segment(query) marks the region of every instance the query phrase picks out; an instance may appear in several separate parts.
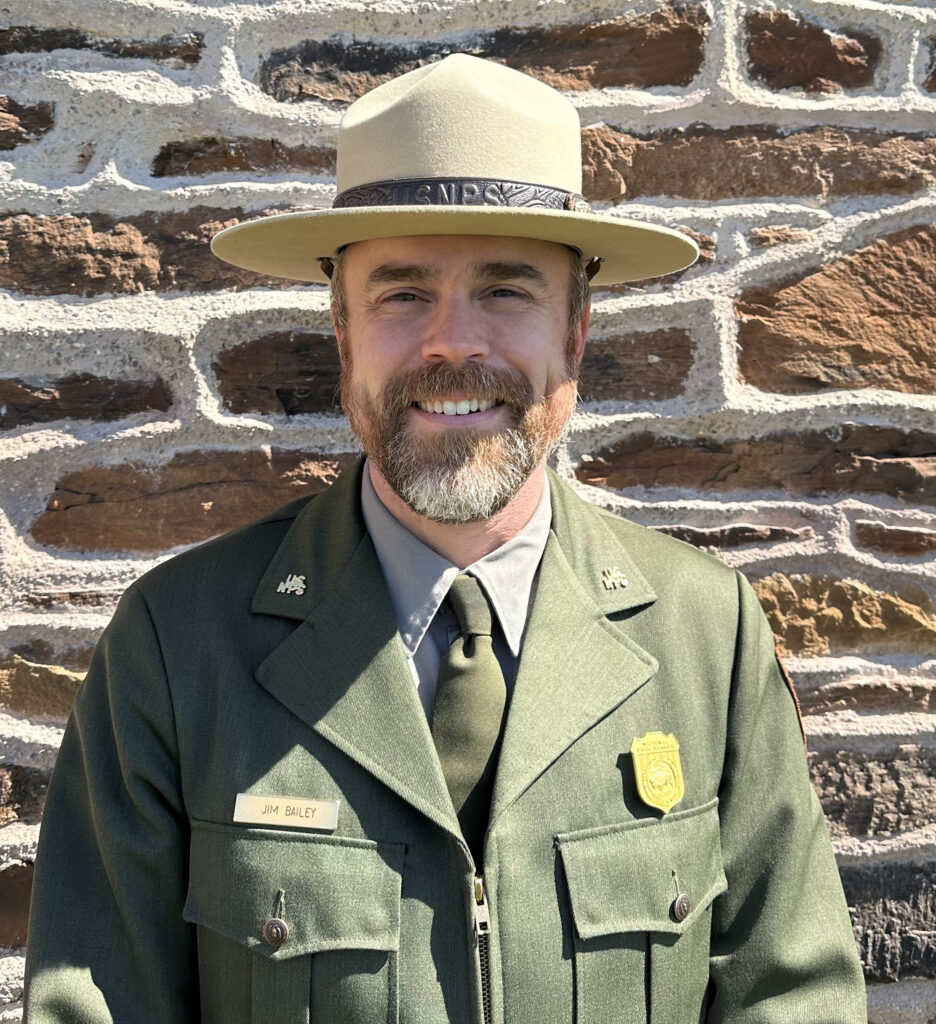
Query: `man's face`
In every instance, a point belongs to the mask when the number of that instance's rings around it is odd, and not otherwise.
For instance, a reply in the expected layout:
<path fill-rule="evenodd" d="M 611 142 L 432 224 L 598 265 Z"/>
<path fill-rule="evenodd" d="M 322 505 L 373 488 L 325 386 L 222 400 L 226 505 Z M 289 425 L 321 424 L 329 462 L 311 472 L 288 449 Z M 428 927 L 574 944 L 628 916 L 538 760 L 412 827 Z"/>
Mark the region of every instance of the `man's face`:
<path fill-rule="evenodd" d="M 574 380 L 583 349 L 588 314 L 574 325 L 569 322 L 570 251 L 555 243 L 495 237 L 425 236 L 373 240 L 351 244 L 343 253 L 342 266 L 347 322 L 339 337 L 342 360 L 342 402 L 362 446 L 394 491 L 415 511 L 439 522 L 480 522 L 504 507 L 559 439 L 574 408 L 576 393 Z"/>

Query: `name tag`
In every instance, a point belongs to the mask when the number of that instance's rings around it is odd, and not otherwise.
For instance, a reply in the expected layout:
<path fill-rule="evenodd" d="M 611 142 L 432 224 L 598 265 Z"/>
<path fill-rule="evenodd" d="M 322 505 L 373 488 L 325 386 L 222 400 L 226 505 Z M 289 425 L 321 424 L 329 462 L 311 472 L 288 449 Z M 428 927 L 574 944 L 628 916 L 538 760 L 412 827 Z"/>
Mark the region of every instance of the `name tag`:
<path fill-rule="evenodd" d="M 282 825 L 304 828 L 310 828 L 333 831 L 337 825 L 339 801 L 312 800 L 297 798 L 261 796 L 241 793 L 237 794 L 233 822 L 263 825 Z"/>

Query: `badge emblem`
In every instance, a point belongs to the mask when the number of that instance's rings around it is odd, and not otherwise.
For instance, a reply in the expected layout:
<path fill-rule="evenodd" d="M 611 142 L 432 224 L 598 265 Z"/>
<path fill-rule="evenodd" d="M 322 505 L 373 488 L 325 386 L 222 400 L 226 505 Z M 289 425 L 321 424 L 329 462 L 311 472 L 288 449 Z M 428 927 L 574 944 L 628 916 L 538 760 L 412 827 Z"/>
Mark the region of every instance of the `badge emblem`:
<path fill-rule="evenodd" d="M 277 585 L 277 593 L 282 593 L 293 594 L 297 596 L 302 596 L 306 588 L 306 577 L 303 575 L 290 574 Z"/>
<path fill-rule="evenodd" d="M 684 796 L 684 783 L 679 755 L 679 744 L 674 735 L 660 732 L 649 732 L 642 737 L 633 739 L 630 749 L 633 758 L 638 794 L 645 803 L 666 813 Z"/>
<path fill-rule="evenodd" d="M 622 589 L 626 587 L 628 582 L 626 577 L 618 566 L 603 568 L 601 574 L 601 578 L 604 588 L 608 590 Z"/>

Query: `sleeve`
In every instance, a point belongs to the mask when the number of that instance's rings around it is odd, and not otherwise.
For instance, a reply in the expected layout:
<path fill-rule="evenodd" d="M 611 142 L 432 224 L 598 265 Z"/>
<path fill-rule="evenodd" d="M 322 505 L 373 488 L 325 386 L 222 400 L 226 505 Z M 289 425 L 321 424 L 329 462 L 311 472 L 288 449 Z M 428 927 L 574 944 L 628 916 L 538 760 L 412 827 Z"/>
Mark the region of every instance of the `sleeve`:
<path fill-rule="evenodd" d="M 860 1024 L 867 1020 L 862 972 L 847 908 L 822 811 L 810 781 L 796 705 L 778 664 L 771 630 L 749 583 L 739 574 L 740 610 L 724 769 L 719 793 L 722 853 L 728 888 L 713 904 L 708 1024 Z"/>
<path fill-rule="evenodd" d="M 88 676 L 79 691 L 51 781 L 39 839 L 27 948 L 24 1024 L 182 1024 L 199 1019 L 194 929 L 181 919 L 187 880 L 188 827 L 182 799 L 173 712 L 162 656 L 149 610 L 142 596 L 132 587 L 124 596 L 95 653 Z"/>

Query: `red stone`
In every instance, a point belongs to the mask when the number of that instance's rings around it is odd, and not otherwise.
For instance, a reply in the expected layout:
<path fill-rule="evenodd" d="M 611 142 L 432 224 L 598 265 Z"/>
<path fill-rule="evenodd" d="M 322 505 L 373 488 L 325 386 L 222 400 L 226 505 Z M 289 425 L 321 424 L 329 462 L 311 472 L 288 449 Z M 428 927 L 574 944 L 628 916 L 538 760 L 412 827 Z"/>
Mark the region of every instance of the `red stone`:
<path fill-rule="evenodd" d="M 749 74 L 773 90 L 799 88 L 809 92 L 833 92 L 870 86 L 882 52 L 881 40 L 868 34 L 847 29 L 831 31 L 819 23 L 800 18 L 788 12 L 775 10 L 750 12 L 745 19 Z"/>
<path fill-rule="evenodd" d="M 245 524 L 300 496 L 322 492 L 355 455 L 318 455 L 275 449 L 243 451 L 201 451 L 180 453 L 159 467 L 128 465 L 80 470 L 64 476 L 31 531 L 37 543 L 78 550 L 158 552 L 201 541 Z"/>

